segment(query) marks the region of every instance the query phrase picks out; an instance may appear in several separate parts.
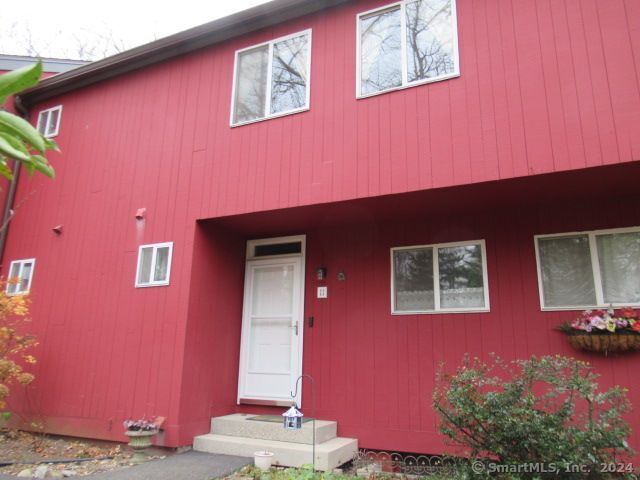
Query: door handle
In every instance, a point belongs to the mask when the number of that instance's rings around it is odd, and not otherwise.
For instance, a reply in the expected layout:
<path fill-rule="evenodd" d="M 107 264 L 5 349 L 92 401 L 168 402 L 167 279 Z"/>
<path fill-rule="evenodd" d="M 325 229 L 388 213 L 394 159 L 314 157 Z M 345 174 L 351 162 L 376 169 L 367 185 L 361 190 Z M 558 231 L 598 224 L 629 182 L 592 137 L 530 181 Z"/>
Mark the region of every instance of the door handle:
<path fill-rule="evenodd" d="M 298 336 L 298 321 L 296 321 L 295 324 L 290 326 L 290 328 L 293 328 L 294 330 L 295 335 Z"/>

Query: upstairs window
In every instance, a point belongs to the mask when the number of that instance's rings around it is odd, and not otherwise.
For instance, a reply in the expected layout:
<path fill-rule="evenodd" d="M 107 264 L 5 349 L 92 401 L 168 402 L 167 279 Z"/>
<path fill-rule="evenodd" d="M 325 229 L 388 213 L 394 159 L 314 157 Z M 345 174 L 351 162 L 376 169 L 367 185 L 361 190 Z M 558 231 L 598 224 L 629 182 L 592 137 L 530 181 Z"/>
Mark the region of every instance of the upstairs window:
<path fill-rule="evenodd" d="M 541 306 L 544 310 L 581 309 L 593 307 L 624 306 L 640 306 L 640 228 L 620 229 L 538 236 L 535 238 Z"/>
<path fill-rule="evenodd" d="M 395 248 L 391 249 L 392 273 L 392 314 L 400 314 L 481 311 L 489 311 L 489 303 L 485 245 L 483 240 L 456 243 Z"/>
<path fill-rule="evenodd" d="M 136 287 L 145 287 L 167 285 L 169 284 L 173 242 L 144 245 L 140 246 L 139 251 L 136 282 Z"/>
<path fill-rule="evenodd" d="M 231 122 L 232 126 L 307 110 L 309 106 L 310 84 L 309 80 L 310 64 L 311 30 L 280 38 L 273 41 L 236 52 Z"/>
<path fill-rule="evenodd" d="M 44 136 L 48 138 L 58 136 L 62 110 L 62 106 L 60 105 L 49 109 L 44 110 L 39 113 L 37 125 L 37 130 Z"/>
<path fill-rule="evenodd" d="M 11 261 L 9 272 L 9 276 L 7 281 L 6 292 L 9 295 L 27 294 L 30 290 L 33 274 L 35 262 L 35 259 L 26 259 L 22 260 Z"/>
<path fill-rule="evenodd" d="M 424 83 L 447 79 L 459 75 L 455 0 L 406 0 L 373 11 L 362 13 L 358 17 L 358 96 L 363 97 Z"/>

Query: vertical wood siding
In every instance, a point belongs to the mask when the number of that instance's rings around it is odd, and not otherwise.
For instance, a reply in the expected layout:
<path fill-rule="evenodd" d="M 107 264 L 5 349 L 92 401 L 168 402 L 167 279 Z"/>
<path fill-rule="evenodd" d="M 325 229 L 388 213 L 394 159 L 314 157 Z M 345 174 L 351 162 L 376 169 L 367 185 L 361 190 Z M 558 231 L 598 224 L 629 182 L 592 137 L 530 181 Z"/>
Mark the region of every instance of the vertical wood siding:
<path fill-rule="evenodd" d="M 462 211 L 394 223 L 373 222 L 368 226 L 323 228 L 307 232 L 307 267 L 305 316 L 315 316 L 314 328 L 305 327 L 304 370 L 315 378 L 318 395 L 318 417 L 338 420 L 340 435 L 357 437 L 362 447 L 415 452 L 442 452 L 445 446 L 437 431 L 437 417 L 431 405 L 438 367 L 443 363 L 448 371 L 454 371 L 466 353 L 488 360 L 493 352 L 508 360 L 527 357 L 531 355 L 562 354 L 590 362 L 601 376 L 600 383 L 603 388 L 619 385 L 628 389 L 632 405 L 640 405 L 640 391 L 637 387 L 637 369 L 640 365 L 637 355 L 608 357 L 574 351 L 555 326 L 574 317 L 576 312 L 540 312 L 533 238 L 535 234 L 640 225 L 637 203 L 638 196 L 608 202 L 586 201 L 579 206 L 572 203 L 556 205 L 552 213 L 548 207 L 507 209 L 468 215 Z M 390 252 L 391 247 L 486 239 L 491 311 L 487 313 L 402 315 L 390 315 Z M 328 269 L 328 299 L 317 299 L 315 293 L 318 282 L 312 274 L 320 264 Z M 631 443 L 637 448 L 640 444 L 640 427 L 638 416 L 632 413 L 627 416 L 633 428 Z M 338 281 L 337 273 L 345 272 L 346 281 Z"/>
<path fill-rule="evenodd" d="M 461 77 L 359 100 L 355 100 L 355 14 L 389 3 L 381 0 L 363 0 L 261 31 L 56 98 L 32 110 L 64 104 L 59 141 L 63 154 L 51 154 L 58 175 L 54 183 L 37 177 L 21 179 L 4 261 L 37 258 L 32 288 L 34 331 L 41 340 L 36 385 L 16 403 L 46 416 L 52 431 L 122 439 L 119 422 L 127 416 L 158 415 L 168 416 L 164 444 L 178 445 L 203 424 L 186 407 L 202 377 L 192 369 L 205 367 L 206 346 L 196 344 L 210 302 L 193 298 L 199 279 L 221 281 L 196 270 L 205 257 L 235 275 L 234 267 L 215 255 L 197 254 L 196 220 L 252 212 L 457 185 L 640 160 L 640 24 L 640 8 L 636 0 L 457 0 Z M 530 213 L 531 226 L 515 214 L 507 232 L 498 216 L 456 223 L 429 224 L 318 233 L 309 242 L 326 243 L 323 256 L 348 268 L 348 282 L 330 287 L 337 302 L 307 306 L 324 319 L 308 337 L 305 361 L 320 379 L 322 412 L 339 419 L 344 433 L 362 437 L 364 445 L 411 449 L 434 444 L 434 418 L 427 409 L 438 359 L 497 350 L 507 355 L 537 351 L 567 351 L 563 342 L 548 330 L 558 315 L 539 313 L 530 256 L 536 213 Z M 467 231 L 487 236 L 493 311 L 491 316 L 388 317 L 388 246 L 398 242 L 418 243 L 457 238 Z M 235 50 L 308 28 L 313 28 L 311 111 L 234 128 L 228 127 Z M 141 289 L 133 288 L 139 244 L 174 241 L 171 286 Z M 531 312 L 533 321 L 521 343 L 512 341 L 519 327 L 511 321 L 523 311 Z M 631 376 L 614 370 L 608 360 L 595 360 L 624 384 Z M 564 231 L 564 216 L 557 223 L 537 226 Z M 140 207 L 148 208 L 143 224 L 133 218 Z M 65 225 L 61 237 L 50 231 L 57 224 Z M 309 261 L 321 260 L 311 248 Z M 222 393 L 219 406 L 229 401 Z"/>

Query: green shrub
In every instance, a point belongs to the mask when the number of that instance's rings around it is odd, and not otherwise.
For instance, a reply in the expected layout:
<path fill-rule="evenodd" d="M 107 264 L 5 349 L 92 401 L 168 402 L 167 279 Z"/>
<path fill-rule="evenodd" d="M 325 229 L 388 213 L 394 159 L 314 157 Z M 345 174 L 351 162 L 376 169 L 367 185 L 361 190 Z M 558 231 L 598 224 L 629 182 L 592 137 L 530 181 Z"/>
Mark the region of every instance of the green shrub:
<path fill-rule="evenodd" d="M 541 465 L 537 467 L 520 467 L 539 471 L 524 471 L 504 476 L 517 479 L 552 478 L 608 478 L 612 475 L 605 471 L 614 463 L 620 464 L 618 470 L 626 470 L 628 457 L 632 453 L 626 441 L 631 429 L 621 416 L 630 406 L 624 389 L 616 387 L 600 393 L 596 380 L 598 376 L 587 363 L 559 356 L 545 356 L 505 363 L 495 356 L 491 364 L 466 358 L 455 374 L 447 374 L 441 369 L 434 397 L 434 406 L 440 417 L 440 430 L 458 446 L 462 447 L 471 460 L 467 466 L 461 463 L 461 469 L 470 469 L 474 460 L 481 460 L 485 466 L 504 465 Z M 481 476 L 476 469 L 472 478 L 490 476 L 486 469 Z"/>

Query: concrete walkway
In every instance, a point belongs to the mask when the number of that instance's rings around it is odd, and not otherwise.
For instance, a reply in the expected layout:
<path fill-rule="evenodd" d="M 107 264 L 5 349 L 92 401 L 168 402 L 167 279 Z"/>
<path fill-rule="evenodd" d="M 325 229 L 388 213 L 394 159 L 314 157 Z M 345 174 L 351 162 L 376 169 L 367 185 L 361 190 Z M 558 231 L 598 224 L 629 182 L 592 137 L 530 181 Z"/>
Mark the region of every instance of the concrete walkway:
<path fill-rule="evenodd" d="M 246 465 L 253 463 L 251 458 L 203 453 L 201 452 L 189 451 L 184 453 L 172 455 L 164 459 L 154 460 L 128 468 L 99 473 L 82 477 L 70 477 L 75 479 L 104 480 L 209 480 L 225 476 Z M 16 480 L 16 476 L 0 475 L 0 480 Z"/>

